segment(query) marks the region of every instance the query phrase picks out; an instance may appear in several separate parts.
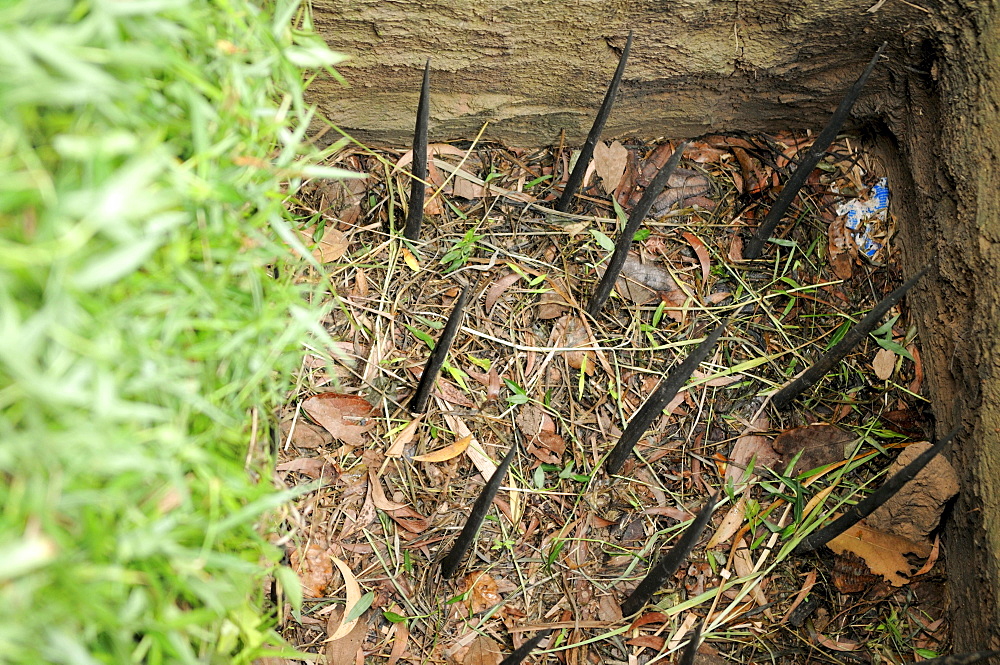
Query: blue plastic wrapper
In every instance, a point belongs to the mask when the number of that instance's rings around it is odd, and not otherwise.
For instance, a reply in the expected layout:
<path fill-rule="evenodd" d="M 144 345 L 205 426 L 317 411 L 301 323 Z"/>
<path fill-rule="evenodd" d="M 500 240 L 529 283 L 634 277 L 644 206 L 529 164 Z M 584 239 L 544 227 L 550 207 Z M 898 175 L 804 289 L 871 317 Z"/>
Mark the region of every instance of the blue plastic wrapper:
<path fill-rule="evenodd" d="M 890 192 L 888 188 L 886 179 L 882 178 L 871 187 L 866 198 L 858 198 L 839 205 L 837 211 L 838 215 L 845 216 L 845 226 L 851 231 L 860 253 L 869 260 L 876 261 L 883 246 L 872 238 L 876 229 L 884 229 L 886 225 Z"/>

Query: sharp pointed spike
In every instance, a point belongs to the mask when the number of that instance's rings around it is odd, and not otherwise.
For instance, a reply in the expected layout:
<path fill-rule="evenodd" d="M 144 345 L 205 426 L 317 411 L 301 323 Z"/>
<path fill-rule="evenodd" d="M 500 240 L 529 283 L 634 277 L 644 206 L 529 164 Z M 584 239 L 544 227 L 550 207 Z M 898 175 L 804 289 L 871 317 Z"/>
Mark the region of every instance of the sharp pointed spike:
<path fill-rule="evenodd" d="M 755 234 L 751 237 L 743 253 L 745 259 L 752 260 L 758 257 L 764 245 L 784 215 L 791 203 L 842 127 L 887 44 L 884 41 L 862 74 L 848 91 L 826 126 L 821 132 L 803 157 L 772 206 L 769 212 Z"/>
<path fill-rule="evenodd" d="M 576 192 L 581 185 L 589 163 L 593 155 L 594 148 L 601 135 L 614 103 L 623 75 L 630 52 L 633 40 L 633 33 L 631 30 L 617 67 L 600 108 L 578 158 L 574 168 L 569 177 L 562 194 L 555 206 L 556 210 L 564 212 L 568 209 Z"/>
<path fill-rule="evenodd" d="M 415 242 L 419 240 L 421 226 L 423 219 L 423 215 L 425 195 L 425 182 L 427 178 L 427 158 L 429 115 L 429 66 L 430 60 L 428 59 L 425 66 L 417 113 L 412 150 L 413 151 L 411 187 L 406 220 L 403 234 L 406 239 Z"/>
<path fill-rule="evenodd" d="M 445 327 L 426 364 L 417 387 L 407 407 L 411 413 L 423 413 L 427 407 L 433 386 L 441 370 L 447 355 L 461 325 L 463 314 L 471 292 L 470 287 L 466 286 L 462 290 L 454 305 Z"/>
<path fill-rule="evenodd" d="M 544 629 L 538 633 L 520 647 L 514 651 L 499 664 L 501 665 L 520 665 L 525 658 L 552 632 L 552 629 Z"/>
<path fill-rule="evenodd" d="M 622 616 L 627 617 L 640 611 L 652 597 L 674 573 L 695 547 L 718 502 L 719 495 L 715 494 L 707 502 L 690 525 L 671 549 L 659 557 L 649 572 L 632 593 L 621 605 Z"/>
<path fill-rule="evenodd" d="M 518 449 L 518 443 L 514 442 L 510 449 L 496 470 L 487 482 L 476 501 L 459 536 L 448 553 L 441 561 L 441 573 L 444 578 L 450 578 L 457 570 L 465 554 L 474 542 L 480 527 Z"/>
<path fill-rule="evenodd" d="M 876 328 L 888 311 L 899 302 L 906 293 L 931 267 L 926 264 L 910 279 L 885 297 L 832 348 L 821 356 L 816 362 L 787 385 L 774 394 L 771 399 L 771 404 L 779 409 L 784 409 L 800 394 L 821 379 L 863 339 Z"/>
<path fill-rule="evenodd" d="M 679 162 L 683 153 L 689 142 L 681 141 L 668 161 L 655 176 L 630 214 L 625 226 L 616 239 L 615 249 L 602 277 L 587 306 L 587 313 L 596 318 L 608 298 L 625 262 L 632 242 L 636 233 L 652 207 L 655 200 L 663 190 Z"/>
<path fill-rule="evenodd" d="M 704 618 L 695 627 L 689 639 L 689 643 L 685 646 L 677 665 L 694 665 L 696 658 L 699 645 L 704 624 Z"/>
<path fill-rule="evenodd" d="M 826 544 L 849 529 L 883 505 L 922 470 L 927 463 L 943 450 L 943 449 L 957 434 L 960 428 L 956 427 L 943 438 L 919 455 L 902 469 L 886 481 L 883 485 L 846 511 L 842 516 L 803 539 L 793 551 L 794 555 L 812 551 Z"/>
<path fill-rule="evenodd" d="M 667 374 L 650 396 L 633 416 L 604 464 L 609 476 L 618 472 L 633 450 L 636 443 L 691 376 L 695 369 L 706 359 L 727 325 L 725 321 L 712 330 L 709 334 L 682 363 Z"/>

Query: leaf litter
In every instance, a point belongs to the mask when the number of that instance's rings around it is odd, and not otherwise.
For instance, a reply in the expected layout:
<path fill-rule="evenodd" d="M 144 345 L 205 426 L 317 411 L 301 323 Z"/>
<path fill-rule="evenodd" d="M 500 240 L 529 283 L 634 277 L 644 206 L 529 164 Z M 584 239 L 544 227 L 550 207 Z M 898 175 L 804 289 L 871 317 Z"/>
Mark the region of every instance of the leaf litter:
<path fill-rule="evenodd" d="M 300 615 L 283 606 L 279 628 L 296 647 L 345 662 L 496 663 L 538 631 L 550 628 L 532 662 L 640 662 L 682 647 L 684 635 L 704 616 L 706 629 L 698 658 L 803 662 L 800 645 L 883 654 L 946 649 L 948 637 L 943 611 L 922 607 L 905 589 L 941 586 L 940 563 L 927 537 L 937 523 L 905 512 L 928 496 L 926 488 L 894 508 L 890 522 L 919 524 L 920 540 L 863 522 L 862 546 L 841 548 L 833 563 L 803 557 L 775 561 L 782 531 L 820 507 L 801 504 L 815 495 L 856 497 L 860 488 L 876 486 L 892 450 L 929 432 L 918 351 L 904 305 L 895 306 L 881 335 L 911 352 L 907 358 L 869 337 L 789 411 L 768 418 L 766 397 L 833 344 L 840 333 L 903 280 L 896 253 L 889 252 L 882 266 L 864 261 L 837 220 L 836 203 L 884 174 L 877 162 L 845 138 L 837 142 L 796 201 L 763 270 L 740 264 L 742 235 L 762 219 L 791 157 L 810 143 L 809 136 L 716 136 L 693 142 L 637 237 L 612 299 L 596 323 L 579 316 L 609 255 L 599 239 L 610 237 L 675 146 L 623 140 L 597 144 L 593 166 L 569 217 L 544 214 L 531 205 L 551 207 L 567 174 L 566 150 L 525 151 L 488 143 L 430 145 L 425 235 L 412 249 L 395 245 L 385 230 L 402 224 L 408 154 L 347 147 L 332 161 L 368 177 L 341 184 L 307 183 L 299 193 L 302 210 L 320 215 L 322 227 L 302 228 L 324 260 L 329 276 L 304 275 L 331 284 L 328 331 L 356 356 L 318 352 L 299 377 L 302 387 L 282 421 L 277 481 L 291 487 L 319 481 L 301 497 L 282 527 L 292 567 L 302 576 L 306 599 Z M 723 343 L 641 440 L 627 474 L 609 486 L 597 466 L 661 377 L 691 351 L 682 341 L 701 338 L 708 320 L 733 315 Z M 692 556 L 637 618 L 626 643 L 616 637 L 626 590 L 643 576 L 660 545 L 670 546 L 691 514 L 725 481 L 732 487 Z M 525 441 L 457 578 L 441 583 L 433 565 L 462 525 L 475 498 L 517 435 Z M 416 383 L 409 369 L 422 367 L 462 286 L 473 287 L 466 317 L 433 393 L 428 413 L 414 418 L 403 409 Z M 349 633 L 329 642 L 352 600 L 334 580 L 335 556 L 373 601 Z M 891 644 L 877 628 L 890 616 L 914 639 L 910 646 Z M 445 275 L 437 259 L 474 237 L 458 268 Z M 752 580 L 742 592 L 732 579 Z M 801 622 L 780 621 L 794 610 Z M 928 467 L 929 479 L 947 473 Z M 944 506 L 946 492 L 929 502 Z"/>

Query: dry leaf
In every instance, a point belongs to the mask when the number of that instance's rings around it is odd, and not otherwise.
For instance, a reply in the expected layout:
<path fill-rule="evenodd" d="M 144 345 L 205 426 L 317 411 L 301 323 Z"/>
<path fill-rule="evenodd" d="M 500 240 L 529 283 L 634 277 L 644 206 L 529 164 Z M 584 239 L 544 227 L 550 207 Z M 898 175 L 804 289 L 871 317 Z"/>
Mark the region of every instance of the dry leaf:
<path fill-rule="evenodd" d="M 331 580 L 333 565 L 327 549 L 312 541 L 305 550 L 296 549 L 290 553 L 289 558 L 292 568 L 300 578 L 304 595 L 311 598 L 322 597 Z"/>
<path fill-rule="evenodd" d="M 742 577 L 746 577 L 752 574 L 754 567 L 751 553 L 744 540 L 740 539 L 737 544 L 736 550 L 733 556 L 733 566 L 738 576 Z M 767 599 L 763 592 L 763 587 L 765 583 L 764 578 L 760 578 L 753 586 L 749 592 L 759 607 L 764 607 L 768 604 Z M 770 616 L 770 609 L 765 609 L 765 615 Z"/>
<path fill-rule="evenodd" d="M 562 345 L 568 347 L 581 346 L 591 341 L 586 327 L 577 316 L 567 315 L 556 323 L 553 332 L 555 336 L 558 331 L 564 334 Z M 569 366 L 575 369 L 582 369 L 589 377 L 595 372 L 594 357 L 594 352 L 590 350 L 566 352 L 566 359 Z"/>
<path fill-rule="evenodd" d="M 896 359 L 896 354 L 890 350 L 882 348 L 876 354 L 872 364 L 873 369 L 877 377 L 881 380 L 888 380 L 892 375 L 895 367 Z"/>
<path fill-rule="evenodd" d="M 562 296 L 552 291 L 546 291 L 540 295 L 537 310 L 537 315 L 540 320 L 550 320 L 560 317 L 568 311 L 569 307 Z"/>
<path fill-rule="evenodd" d="M 321 393 L 302 401 L 302 409 L 336 438 L 350 445 L 359 446 L 364 444 L 364 435 L 374 424 L 371 420 L 372 406 L 360 396 L 334 393 Z"/>
<path fill-rule="evenodd" d="M 728 542 L 731 537 L 739 530 L 745 518 L 745 510 L 747 502 L 747 494 L 749 490 L 746 489 L 735 504 L 730 507 L 720 525 L 707 544 L 705 549 L 711 549 L 721 544 Z"/>
<path fill-rule="evenodd" d="M 604 191 L 609 194 L 613 194 L 617 189 L 625 172 L 628 156 L 628 151 L 619 141 L 614 141 L 610 146 L 602 142 L 596 143 L 594 147 L 593 161 L 597 174 L 601 178 Z"/>
<path fill-rule="evenodd" d="M 850 552 L 862 558 L 874 574 L 880 575 L 896 588 L 907 583 L 910 576 L 920 567 L 910 562 L 906 555 L 910 554 L 926 560 L 932 550 L 929 545 L 916 543 L 908 539 L 872 529 L 862 521 L 830 541 L 827 545 L 830 549 L 839 554 Z"/>
<path fill-rule="evenodd" d="M 462 648 L 453 653 L 451 657 L 455 665 L 497 665 L 501 662 L 502 656 L 499 645 L 491 638 L 485 635 L 477 634 L 468 647 Z"/>
<path fill-rule="evenodd" d="M 369 468 L 368 473 L 369 483 L 369 487 L 373 504 L 379 509 L 387 512 L 402 508 L 407 505 L 389 500 L 385 494 L 380 481 L 376 475 L 374 468 Z"/>
<path fill-rule="evenodd" d="M 858 251 L 850 230 L 846 227 L 846 217 L 839 217 L 828 227 L 828 253 L 830 264 L 838 278 L 845 280 L 850 279 L 853 273 L 853 265 Z"/>
<path fill-rule="evenodd" d="M 769 430 L 770 425 L 767 416 L 761 416 L 748 427 L 746 432 L 737 439 L 729 456 L 731 462 L 726 465 L 725 475 L 726 481 L 734 484 L 736 491 L 741 491 L 745 485 L 740 484 L 752 459 L 755 467 L 772 468 L 779 460 L 768 438 L 758 433 Z"/>
<path fill-rule="evenodd" d="M 917 542 L 925 542 L 932 531 L 937 527 L 945 505 L 958 491 L 958 475 L 945 456 L 937 455 L 910 481 L 906 484 L 880 508 L 866 519 L 867 524 L 872 528 L 898 535 Z M 906 447 L 889 468 L 887 478 L 892 476 L 930 447 L 929 442 L 918 442 Z"/>
<path fill-rule="evenodd" d="M 449 460 L 462 454 L 467 449 L 472 439 L 471 434 L 456 440 L 452 443 L 444 447 L 431 452 L 413 457 L 413 461 L 426 462 L 441 462 Z"/>
<path fill-rule="evenodd" d="M 361 600 L 362 594 L 357 580 L 348 566 L 343 561 L 336 557 L 331 557 L 332 561 L 340 571 L 343 577 L 345 587 L 346 599 L 346 603 L 343 616 L 350 614 L 355 605 Z M 335 631 L 327 638 L 327 642 L 332 642 L 344 637 L 350 633 L 361 618 L 359 616 L 351 621 L 339 623 Z"/>
<path fill-rule="evenodd" d="M 520 275 L 516 273 L 509 273 L 494 281 L 493 285 L 487 290 L 484 300 L 484 305 L 485 309 L 488 313 L 492 313 L 493 308 L 498 300 L 510 287 L 521 279 Z"/>
<path fill-rule="evenodd" d="M 350 621 L 351 629 L 346 633 L 336 638 L 332 637 L 326 640 L 325 654 L 328 665 L 345 665 L 356 662 L 357 652 L 362 648 L 368 627 L 366 622 Z M 328 634 L 341 624 L 345 609 L 338 606 L 330 614 L 327 625 Z"/>
<path fill-rule="evenodd" d="M 334 471 L 324 459 L 320 458 L 309 458 L 301 457 L 281 463 L 276 466 L 276 471 L 292 471 L 300 473 L 314 479 L 319 479 L 325 475 L 332 479 L 336 477 Z"/>
<path fill-rule="evenodd" d="M 405 448 L 413 439 L 424 414 L 418 414 L 414 419 L 405 426 L 397 435 L 391 446 L 385 453 L 386 457 L 401 457 Z"/>
<path fill-rule="evenodd" d="M 404 262 L 413 272 L 420 272 L 420 265 L 418 260 L 408 248 L 405 247 L 401 250 Z"/>
<path fill-rule="evenodd" d="M 787 430 L 781 433 L 772 444 L 774 450 L 780 454 L 782 463 L 787 465 L 801 450 L 802 453 L 793 472 L 799 473 L 844 460 L 848 452 L 847 447 L 856 440 L 856 435 L 829 424 L 814 424 Z"/>
<path fill-rule="evenodd" d="M 327 432 L 315 427 L 301 419 L 291 421 L 283 421 L 280 426 L 280 430 L 283 441 L 288 439 L 290 432 L 292 445 L 298 448 L 315 449 L 332 442 L 332 438 Z"/>
<path fill-rule="evenodd" d="M 622 296 L 640 305 L 654 301 L 657 297 L 657 292 L 672 292 L 680 288 L 667 270 L 654 264 L 644 264 L 637 255 L 630 253 L 626 258 L 620 277 L 616 283 L 616 288 Z"/>
<path fill-rule="evenodd" d="M 462 579 L 461 594 L 467 594 L 465 604 L 473 614 L 484 612 L 498 606 L 502 600 L 499 594 L 497 581 L 489 574 L 479 571 L 472 571 Z"/>
<path fill-rule="evenodd" d="M 701 265 L 702 271 L 703 284 L 706 284 L 710 273 L 710 257 L 707 248 L 702 240 L 692 233 L 682 230 L 681 234 L 691 246 Z"/>
<path fill-rule="evenodd" d="M 312 252 L 317 261 L 321 263 L 327 263 L 339 260 L 344 254 L 349 246 L 345 235 L 337 229 L 326 229 L 320 241 L 316 245 Z M 307 247 L 314 244 L 312 235 L 303 231 L 299 231 L 303 241 Z"/>

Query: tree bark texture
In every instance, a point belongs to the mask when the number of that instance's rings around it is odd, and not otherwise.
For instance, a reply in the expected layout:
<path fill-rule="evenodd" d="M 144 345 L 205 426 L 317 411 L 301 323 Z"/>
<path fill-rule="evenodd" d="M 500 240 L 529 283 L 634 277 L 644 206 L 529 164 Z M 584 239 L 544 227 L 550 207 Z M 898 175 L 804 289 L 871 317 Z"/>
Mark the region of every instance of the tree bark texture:
<path fill-rule="evenodd" d="M 488 121 L 483 137 L 525 147 L 584 139 L 630 29 L 635 29 L 635 43 L 618 102 L 605 130 L 606 137 L 687 138 L 711 131 L 819 130 L 881 42 L 888 40 L 887 59 L 876 71 L 855 110 L 854 125 L 866 132 L 887 163 L 908 275 L 928 261 L 935 268 L 908 297 L 918 313 L 925 371 L 941 433 L 960 423 L 966 427 L 949 453 L 962 478 L 962 491 L 951 516 L 946 539 L 957 649 L 1000 648 L 1000 309 L 1000 29 L 997 1 L 927 0 L 758 0 L 621 0 L 562 2 L 543 0 L 314 0 L 316 24 L 333 48 L 353 58 L 338 68 L 351 87 L 326 79 L 313 85 L 313 100 L 329 121 L 363 141 L 400 146 L 410 142 L 423 64 L 431 58 L 431 140 L 472 139 Z"/>

